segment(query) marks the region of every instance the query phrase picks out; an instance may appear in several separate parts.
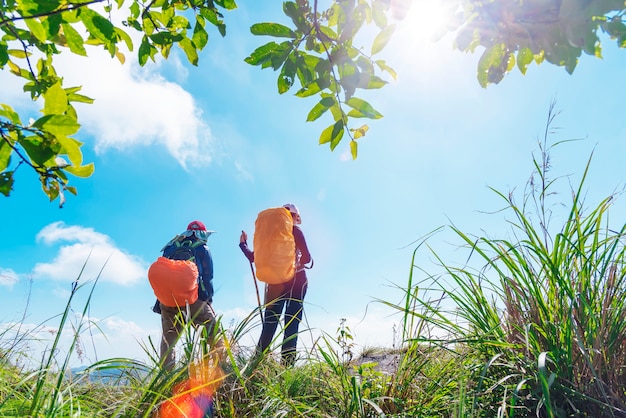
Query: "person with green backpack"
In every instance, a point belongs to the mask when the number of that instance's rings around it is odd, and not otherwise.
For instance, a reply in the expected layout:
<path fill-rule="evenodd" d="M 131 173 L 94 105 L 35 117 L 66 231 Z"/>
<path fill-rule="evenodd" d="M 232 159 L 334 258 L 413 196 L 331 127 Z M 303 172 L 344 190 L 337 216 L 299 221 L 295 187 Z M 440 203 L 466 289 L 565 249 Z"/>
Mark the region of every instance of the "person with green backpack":
<path fill-rule="evenodd" d="M 263 354 L 271 344 L 284 308 L 284 334 L 281 351 L 282 363 L 287 366 L 295 364 L 298 330 L 303 314 L 303 301 L 307 291 L 308 283 L 306 269 L 312 260 L 304 235 L 299 226 L 301 219 L 298 208 L 293 204 L 286 204 L 280 208 L 271 208 L 261 212 L 255 221 L 254 251 L 250 250 L 247 243 L 247 235 L 245 231 L 241 233 L 239 247 L 250 262 L 256 264 L 257 270 L 256 279 L 265 282 L 264 314 L 261 334 L 256 349 L 257 354 Z"/>
<path fill-rule="evenodd" d="M 174 347 L 182 332 L 184 324 L 190 322 L 196 326 L 202 326 L 206 329 L 208 337 L 212 340 L 216 334 L 216 322 L 214 313 L 211 305 L 213 297 L 213 260 L 207 243 L 208 237 L 215 231 L 208 231 L 203 223 L 197 220 L 190 223 L 185 231 L 171 239 L 162 249 L 162 255 L 150 267 L 148 271 L 148 278 L 157 299 L 153 311 L 161 315 L 162 331 L 162 338 L 160 346 L 161 365 L 168 370 L 172 370 L 175 365 L 175 358 Z M 210 341 L 211 345 L 216 341 Z"/>

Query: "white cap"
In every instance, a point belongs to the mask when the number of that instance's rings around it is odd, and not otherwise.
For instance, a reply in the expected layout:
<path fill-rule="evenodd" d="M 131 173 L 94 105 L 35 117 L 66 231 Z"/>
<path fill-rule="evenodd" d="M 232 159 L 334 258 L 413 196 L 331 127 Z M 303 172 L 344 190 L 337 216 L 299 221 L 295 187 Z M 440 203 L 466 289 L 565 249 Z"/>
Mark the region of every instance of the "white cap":
<path fill-rule="evenodd" d="M 293 216 L 295 224 L 299 224 L 301 223 L 301 219 L 300 214 L 298 209 L 295 204 L 290 203 L 288 203 L 283 205 L 283 209 L 284 208 L 288 209 Z"/>

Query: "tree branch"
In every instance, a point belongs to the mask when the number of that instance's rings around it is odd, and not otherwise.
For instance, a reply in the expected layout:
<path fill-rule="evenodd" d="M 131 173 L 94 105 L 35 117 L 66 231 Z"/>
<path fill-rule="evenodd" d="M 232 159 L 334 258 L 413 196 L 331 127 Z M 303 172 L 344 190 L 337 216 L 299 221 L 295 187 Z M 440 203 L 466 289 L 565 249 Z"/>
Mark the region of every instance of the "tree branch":
<path fill-rule="evenodd" d="M 85 3 L 75 4 L 71 4 L 64 8 L 59 9 L 49 12 L 41 13 L 27 16 L 21 15 L 9 18 L 4 18 L 0 19 L 0 28 L 7 24 L 16 22 L 21 20 L 25 20 L 43 17 L 47 17 L 51 16 L 68 11 L 72 11 L 90 5 L 104 2 L 109 0 L 91 0 Z"/>

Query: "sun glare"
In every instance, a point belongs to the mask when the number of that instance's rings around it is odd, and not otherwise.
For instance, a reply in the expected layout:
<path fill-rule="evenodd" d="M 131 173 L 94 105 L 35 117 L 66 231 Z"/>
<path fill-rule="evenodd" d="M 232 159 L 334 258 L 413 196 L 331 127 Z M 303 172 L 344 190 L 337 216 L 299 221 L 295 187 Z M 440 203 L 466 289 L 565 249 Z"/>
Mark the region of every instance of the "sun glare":
<path fill-rule="evenodd" d="M 450 28 L 452 16 L 450 7 L 458 7 L 458 0 L 391 0 L 391 13 L 396 22 L 397 27 L 388 51 L 389 55 L 394 57 L 393 66 L 401 74 L 404 80 L 411 80 L 421 89 L 428 89 L 437 84 L 432 82 L 442 77 L 449 65 L 452 52 L 450 34 L 445 31 Z M 402 68 L 406 69 L 402 73 Z"/>
<path fill-rule="evenodd" d="M 395 4 L 396 8 L 394 14 L 399 17 L 405 16 L 399 23 L 407 37 L 413 41 L 432 41 L 438 39 L 444 32 L 447 16 L 444 7 L 445 2 L 434 0 L 397 0 L 391 4 Z"/>

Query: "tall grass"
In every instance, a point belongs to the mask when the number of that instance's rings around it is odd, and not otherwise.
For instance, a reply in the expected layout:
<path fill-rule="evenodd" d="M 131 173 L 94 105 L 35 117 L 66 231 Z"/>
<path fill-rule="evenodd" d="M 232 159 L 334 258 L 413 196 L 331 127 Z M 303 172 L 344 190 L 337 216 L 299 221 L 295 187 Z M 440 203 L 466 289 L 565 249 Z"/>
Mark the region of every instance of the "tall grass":
<path fill-rule="evenodd" d="M 26 373 L 19 373 L 15 367 L 10 367 L 11 352 L 16 351 L 19 346 L 18 342 L 13 345 L 7 355 L 7 360 L 4 364 L 3 373 L 9 373 L 9 378 L 2 390 L 4 396 L 0 400 L 0 410 L 16 416 L 80 416 L 82 406 L 74 401 L 78 398 L 72 395 L 80 380 L 76 381 L 68 375 L 71 356 L 77 349 L 83 328 L 88 325 L 87 312 L 99 275 L 93 281 L 88 297 L 79 316 L 78 322 L 71 324 L 74 331 L 67 353 L 59 358 L 61 338 L 70 320 L 73 301 L 77 293 L 86 284 L 80 284 L 80 280 L 87 262 L 86 261 L 76 279 L 73 283 L 69 298 L 64 310 L 60 317 L 60 321 L 51 346 L 43 352 L 39 367 Z M 14 341 L 23 341 L 24 337 L 16 334 Z"/>
<path fill-rule="evenodd" d="M 467 265 L 456 267 L 434 254 L 444 271 L 443 275 L 430 275 L 419 283 L 408 282 L 405 306 L 393 305 L 407 316 L 407 322 L 417 320 L 423 328 L 425 323 L 438 330 L 443 337 L 433 338 L 418 332 L 413 340 L 447 347 L 464 361 L 467 375 L 462 377 L 457 410 L 464 416 L 543 416 L 548 417 L 591 416 L 626 417 L 626 306 L 625 225 L 613 230 L 609 224 L 608 213 L 614 196 L 607 197 L 590 210 L 585 210 L 584 185 L 592 159 L 588 160 L 581 179 L 566 210 L 564 223 L 557 229 L 550 224 L 557 208 L 549 203 L 558 180 L 550 177 L 550 152 L 555 145 L 547 147 L 547 138 L 556 113 L 551 106 L 543 143 L 540 144 L 541 157 L 532 159 L 535 170 L 519 204 L 513 193 L 505 194 L 494 190 L 505 202 L 509 213 L 512 239 L 470 236 L 452 225 L 451 230 L 465 243 L 470 255 Z"/>

